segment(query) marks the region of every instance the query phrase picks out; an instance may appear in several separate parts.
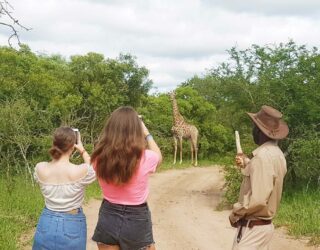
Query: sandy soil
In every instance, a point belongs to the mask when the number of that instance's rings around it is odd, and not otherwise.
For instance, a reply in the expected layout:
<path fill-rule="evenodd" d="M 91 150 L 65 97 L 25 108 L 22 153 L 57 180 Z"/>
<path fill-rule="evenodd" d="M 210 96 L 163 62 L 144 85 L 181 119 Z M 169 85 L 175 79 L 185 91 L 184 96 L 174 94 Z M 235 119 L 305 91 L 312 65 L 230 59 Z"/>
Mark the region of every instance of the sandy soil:
<path fill-rule="evenodd" d="M 157 250 L 218 250 L 231 249 L 235 230 L 229 225 L 228 218 L 229 211 L 216 211 L 215 209 L 221 199 L 223 182 L 223 175 L 218 167 L 210 167 L 206 168 L 190 168 L 182 170 L 170 170 L 153 175 L 150 180 L 151 188 L 148 202 L 152 213 L 154 236 L 156 243 Z M 320 249 L 313 247 L 306 247 L 304 241 L 290 239 L 282 229 L 277 229 L 272 242 L 271 250 L 303 250 Z M 88 242 L 87 249 L 97 249 L 95 243 L 91 241 L 90 237 L 92 236 L 97 219 L 97 215 L 101 201 L 96 200 L 92 200 L 84 208 L 87 217 L 88 229 Z"/>

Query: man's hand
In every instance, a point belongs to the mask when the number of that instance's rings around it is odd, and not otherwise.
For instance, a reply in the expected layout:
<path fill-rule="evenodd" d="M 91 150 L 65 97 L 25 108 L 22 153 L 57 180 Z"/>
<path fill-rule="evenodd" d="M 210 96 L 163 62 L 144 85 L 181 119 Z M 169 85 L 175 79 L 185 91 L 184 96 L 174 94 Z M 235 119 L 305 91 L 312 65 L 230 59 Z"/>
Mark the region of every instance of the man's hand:
<path fill-rule="evenodd" d="M 230 214 L 229 217 L 229 221 L 231 226 L 235 228 L 237 228 L 237 221 L 234 215 L 232 214 Z"/>
<path fill-rule="evenodd" d="M 248 163 L 249 163 L 250 159 L 245 154 L 241 153 L 242 154 L 237 154 L 235 157 L 235 162 L 237 166 L 241 168 L 245 168 Z"/>

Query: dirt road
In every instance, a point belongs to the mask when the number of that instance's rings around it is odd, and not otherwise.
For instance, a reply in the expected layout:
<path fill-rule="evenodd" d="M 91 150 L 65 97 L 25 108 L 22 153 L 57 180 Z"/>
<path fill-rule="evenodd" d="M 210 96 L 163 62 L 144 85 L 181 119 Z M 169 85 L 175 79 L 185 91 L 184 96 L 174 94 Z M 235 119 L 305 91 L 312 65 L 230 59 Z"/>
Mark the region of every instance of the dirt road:
<path fill-rule="evenodd" d="M 229 211 L 215 211 L 215 207 L 219 202 L 222 194 L 221 189 L 223 185 L 223 176 L 218 167 L 209 167 L 207 168 L 190 168 L 183 170 L 172 170 L 159 173 L 152 176 L 150 181 L 151 187 L 150 194 L 148 202 L 152 213 L 154 236 L 156 243 L 157 250 L 218 250 L 231 249 L 233 238 L 236 230 L 229 226 L 228 217 Z M 277 229 L 272 242 L 272 250 L 305 250 L 317 249 L 313 247 L 306 247 L 301 241 L 289 239 L 280 229 Z M 95 243 L 90 240 L 97 220 L 97 215 L 101 201 L 93 200 L 84 207 L 88 223 L 88 241 L 87 250 L 97 249 Z"/>

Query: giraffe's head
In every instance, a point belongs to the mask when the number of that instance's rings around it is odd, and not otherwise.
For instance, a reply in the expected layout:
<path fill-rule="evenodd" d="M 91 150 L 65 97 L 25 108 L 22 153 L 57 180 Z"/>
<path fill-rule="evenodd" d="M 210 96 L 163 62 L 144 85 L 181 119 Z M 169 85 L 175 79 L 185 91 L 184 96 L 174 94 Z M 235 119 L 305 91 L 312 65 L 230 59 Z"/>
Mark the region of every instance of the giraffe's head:
<path fill-rule="evenodd" d="M 175 91 L 172 91 L 168 93 L 169 96 L 171 100 L 175 99 L 176 95 Z"/>

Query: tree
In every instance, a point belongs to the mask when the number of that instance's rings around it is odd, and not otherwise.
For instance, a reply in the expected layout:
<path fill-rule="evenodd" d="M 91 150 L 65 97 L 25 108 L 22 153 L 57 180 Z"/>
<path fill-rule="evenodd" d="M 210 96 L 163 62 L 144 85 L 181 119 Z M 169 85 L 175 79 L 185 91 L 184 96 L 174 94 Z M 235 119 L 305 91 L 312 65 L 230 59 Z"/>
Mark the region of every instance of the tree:
<path fill-rule="evenodd" d="M 15 101 L 9 101 L 0 106 L 0 113 L 1 117 L 6 117 L 6 119 L 1 119 L 0 126 L 0 139 L 2 143 L 2 148 L 0 152 L 0 157 L 7 161 L 7 171 L 10 172 L 12 171 L 8 168 L 16 167 L 24 165 L 27 173 L 28 173 L 33 184 L 33 180 L 32 173 L 30 163 L 28 157 L 29 152 L 32 145 L 33 135 L 33 122 L 36 118 L 35 114 L 26 103 L 22 100 L 17 100 Z M 12 162 L 15 162 L 18 166 L 11 165 Z M 18 159 L 15 157 L 20 156 Z M 21 161 L 18 160 L 20 157 Z"/>
<path fill-rule="evenodd" d="M 0 0 L 0 20 L 4 19 L 5 20 L 0 22 L 0 25 L 7 27 L 10 31 L 10 35 L 8 39 L 8 43 L 12 48 L 12 44 L 11 42 L 14 37 L 17 41 L 19 46 L 21 46 L 21 44 L 18 30 L 19 28 L 27 31 L 31 30 L 31 29 L 24 26 L 12 15 L 13 7 L 7 0 Z"/>
<path fill-rule="evenodd" d="M 281 147 L 287 153 L 288 167 L 287 180 L 296 183 L 300 181 L 304 184 L 307 179 L 315 183 L 319 180 L 320 172 L 319 154 L 316 148 L 320 130 L 319 122 L 320 118 L 320 83 L 320 55 L 317 48 L 307 49 L 305 45 L 300 46 L 291 41 L 284 44 L 262 46 L 254 45 L 244 51 L 233 48 L 229 50 L 230 60 L 210 70 L 203 78 L 195 77 L 186 82 L 183 86 L 190 86 L 196 90 L 216 107 L 218 119 L 224 126 L 239 130 L 242 135 L 244 147 L 248 153 L 253 146 L 249 141 L 251 137 L 251 123 L 245 113 L 258 111 L 262 104 L 266 104 L 274 107 L 284 113 L 284 118 L 288 123 L 290 130 L 288 138 L 281 143 Z M 311 166 L 307 167 L 304 160 L 309 158 L 315 156 Z M 313 170 L 305 174 L 306 168 Z"/>
<path fill-rule="evenodd" d="M 149 71 L 144 67 L 139 67 L 135 60 L 136 58 L 129 54 L 120 54 L 119 58 L 119 62 L 122 66 L 123 77 L 126 88 L 126 94 L 128 98 L 127 104 L 132 106 L 137 107 L 141 105 L 140 100 L 142 96 L 146 96 L 152 85 L 152 80 L 148 79 Z"/>

